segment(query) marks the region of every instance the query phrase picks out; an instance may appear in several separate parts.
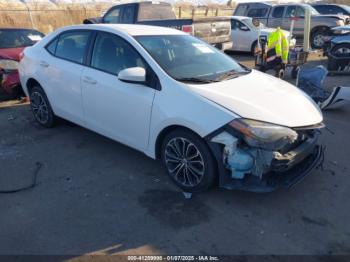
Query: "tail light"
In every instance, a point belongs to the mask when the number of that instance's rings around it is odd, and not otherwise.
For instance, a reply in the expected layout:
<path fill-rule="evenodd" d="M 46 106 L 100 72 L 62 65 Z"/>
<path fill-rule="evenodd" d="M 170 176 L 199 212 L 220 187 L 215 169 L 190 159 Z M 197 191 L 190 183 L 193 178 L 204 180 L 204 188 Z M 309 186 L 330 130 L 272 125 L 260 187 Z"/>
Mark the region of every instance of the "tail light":
<path fill-rule="evenodd" d="M 183 25 L 182 27 L 182 31 L 190 34 L 193 35 L 194 31 L 193 33 L 193 26 L 191 25 Z"/>

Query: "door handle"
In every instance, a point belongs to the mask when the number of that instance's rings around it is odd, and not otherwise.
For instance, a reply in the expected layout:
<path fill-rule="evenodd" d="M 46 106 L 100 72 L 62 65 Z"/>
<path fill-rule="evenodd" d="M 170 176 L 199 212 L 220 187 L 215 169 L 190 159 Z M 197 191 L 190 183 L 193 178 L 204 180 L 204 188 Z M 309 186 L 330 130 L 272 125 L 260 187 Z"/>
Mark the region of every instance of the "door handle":
<path fill-rule="evenodd" d="M 42 67 L 49 67 L 49 64 L 45 61 L 41 61 L 40 64 Z"/>
<path fill-rule="evenodd" d="M 90 84 L 97 84 L 97 81 L 93 79 L 90 77 L 84 76 L 82 80 L 83 80 L 83 82 Z"/>

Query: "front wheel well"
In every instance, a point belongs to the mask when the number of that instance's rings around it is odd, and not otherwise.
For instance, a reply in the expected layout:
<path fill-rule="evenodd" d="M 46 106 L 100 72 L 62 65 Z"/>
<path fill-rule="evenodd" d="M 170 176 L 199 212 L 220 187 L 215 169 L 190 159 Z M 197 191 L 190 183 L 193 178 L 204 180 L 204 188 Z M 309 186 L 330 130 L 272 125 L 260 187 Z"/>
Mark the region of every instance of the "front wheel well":
<path fill-rule="evenodd" d="M 26 84 L 26 86 L 27 88 L 29 94 L 31 90 L 34 86 L 41 86 L 38 81 L 37 82 L 34 78 L 30 78 L 30 80 L 29 78 Z"/>
<path fill-rule="evenodd" d="M 311 37 L 315 32 L 320 31 L 327 31 L 331 29 L 327 26 L 317 26 L 313 28 L 310 33 Z"/>
<path fill-rule="evenodd" d="M 172 125 L 163 129 L 158 135 L 156 140 L 155 149 L 155 153 L 156 159 L 160 159 L 161 157 L 161 149 L 164 138 L 171 132 L 177 129 L 180 129 L 185 130 L 194 134 L 200 137 L 197 133 L 190 129 L 186 127 L 178 125 Z"/>

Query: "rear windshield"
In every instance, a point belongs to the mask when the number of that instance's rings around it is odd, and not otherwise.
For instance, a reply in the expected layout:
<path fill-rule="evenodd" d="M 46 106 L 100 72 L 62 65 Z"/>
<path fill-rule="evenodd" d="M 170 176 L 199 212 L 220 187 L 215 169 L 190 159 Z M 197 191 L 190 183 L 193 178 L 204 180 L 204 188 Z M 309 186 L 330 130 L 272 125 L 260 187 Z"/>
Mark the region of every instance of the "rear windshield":
<path fill-rule="evenodd" d="M 175 19 L 176 19 L 176 16 L 170 4 L 163 3 L 155 4 L 157 3 L 152 3 L 146 2 L 148 3 L 140 3 L 139 8 L 138 17 L 138 21 L 154 20 Z"/>
<path fill-rule="evenodd" d="M 44 34 L 35 30 L 29 29 L 20 29 L 16 30 L 10 29 L 0 29 L 0 48 L 14 48 L 25 47 L 33 45 L 44 37 Z"/>

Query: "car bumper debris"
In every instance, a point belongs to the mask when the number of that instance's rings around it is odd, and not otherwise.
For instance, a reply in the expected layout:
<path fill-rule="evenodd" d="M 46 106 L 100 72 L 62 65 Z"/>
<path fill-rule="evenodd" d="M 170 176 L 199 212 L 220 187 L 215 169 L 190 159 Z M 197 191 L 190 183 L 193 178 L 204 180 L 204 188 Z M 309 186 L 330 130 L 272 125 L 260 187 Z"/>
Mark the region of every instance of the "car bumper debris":
<path fill-rule="evenodd" d="M 282 150 L 276 151 L 270 151 L 252 147 L 245 144 L 227 130 L 224 131 L 209 138 L 209 144 L 217 160 L 219 167 L 219 186 L 228 189 L 235 189 L 254 192 L 270 192 L 275 190 L 280 187 L 290 187 L 296 184 L 300 181 L 315 168 L 319 166 L 323 163 L 324 153 L 324 148 L 317 144 L 320 130 L 308 129 L 297 130 L 298 135 L 298 139 L 286 147 Z"/>

